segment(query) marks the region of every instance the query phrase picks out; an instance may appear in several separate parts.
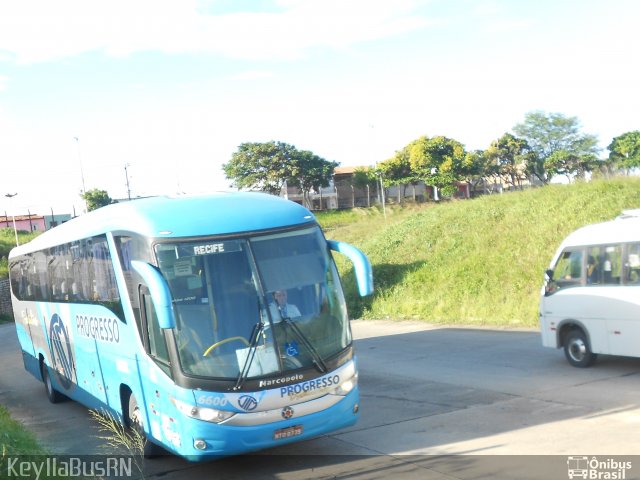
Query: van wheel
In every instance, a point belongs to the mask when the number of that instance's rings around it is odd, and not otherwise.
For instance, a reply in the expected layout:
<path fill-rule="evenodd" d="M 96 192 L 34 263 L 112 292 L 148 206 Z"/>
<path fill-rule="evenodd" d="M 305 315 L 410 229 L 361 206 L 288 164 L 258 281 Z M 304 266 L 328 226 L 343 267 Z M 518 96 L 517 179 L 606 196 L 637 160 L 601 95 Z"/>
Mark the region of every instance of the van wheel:
<path fill-rule="evenodd" d="M 41 365 L 41 372 L 48 400 L 54 404 L 59 403 L 65 400 L 66 396 L 59 392 L 54 388 L 48 366 L 43 362 Z"/>
<path fill-rule="evenodd" d="M 144 430 L 144 415 L 138 404 L 134 395 L 130 393 L 128 404 L 128 410 L 126 418 L 127 420 L 127 425 L 139 435 L 142 443 L 141 447 L 144 458 L 152 458 L 161 454 L 162 450 L 161 448 L 149 440 Z"/>
<path fill-rule="evenodd" d="M 596 359 L 597 355 L 591 352 L 590 348 L 587 341 L 586 336 L 582 330 L 572 330 L 567 336 L 564 343 L 564 350 L 566 358 L 573 367 L 584 368 L 593 364 Z"/>

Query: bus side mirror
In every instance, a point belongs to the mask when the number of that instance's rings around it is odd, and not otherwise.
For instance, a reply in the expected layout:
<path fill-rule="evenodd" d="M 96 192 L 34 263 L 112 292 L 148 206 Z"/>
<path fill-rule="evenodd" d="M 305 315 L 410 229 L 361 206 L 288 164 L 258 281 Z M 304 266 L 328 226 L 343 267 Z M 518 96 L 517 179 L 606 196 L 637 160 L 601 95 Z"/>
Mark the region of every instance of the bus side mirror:
<path fill-rule="evenodd" d="M 347 243 L 339 241 L 329 240 L 328 242 L 329 248 L 346 256 L 350 259 L 354 266 L 358 289 L 360 296 L 366 296 L 373 293 L 373 277 L 371 264 L 365 254 L 355 247 Z"/>
<path fill-rule="evenodd" d="M 176 327 L 175 319 L 173 314 L 171 296 L 167 283 L 164 278 L 155 267 L 145 262 L 134 260 L 130 262 L 135 271 L 142 277 L 148 288 L 155 308 L 159 326 L 163 329 L 170 329 Z"/>

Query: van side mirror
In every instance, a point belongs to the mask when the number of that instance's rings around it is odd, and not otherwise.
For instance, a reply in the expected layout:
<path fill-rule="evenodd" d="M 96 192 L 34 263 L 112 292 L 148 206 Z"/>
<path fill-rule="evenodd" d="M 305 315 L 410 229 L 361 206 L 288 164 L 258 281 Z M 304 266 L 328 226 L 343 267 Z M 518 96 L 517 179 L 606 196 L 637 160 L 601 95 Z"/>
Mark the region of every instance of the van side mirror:
<path fill-rule="evenodd" d="M 546 271 L 545 269 L 545 274 L 548 278 L 549 280 L 553 280 L 553 275 L 554 273 L 552 269 L 547 269 Z"/>
<path fill-rule="evenodd" d="M 163 329 L 170 329 L 176 327 L 175 319 L 173 314 L 171 296 L 167 283 L 159 271 L 153 266 L 145 262 L 134 260 L 130 262 L 133 268 L 143 279 L 148 289 L 155 308 L 159 326 Z"/>
<path fill-rule="evenodd" d="M 330 249 L 338 252 L 348 257 L 351 261 L 353 263 L 359 292 L 360 296 L 366 296 L 373 293 L 373 277 L 371 264 L 366 256 L 362 251 L 347 243 L 339 241 L 329 240 L 328 245 Z"/>

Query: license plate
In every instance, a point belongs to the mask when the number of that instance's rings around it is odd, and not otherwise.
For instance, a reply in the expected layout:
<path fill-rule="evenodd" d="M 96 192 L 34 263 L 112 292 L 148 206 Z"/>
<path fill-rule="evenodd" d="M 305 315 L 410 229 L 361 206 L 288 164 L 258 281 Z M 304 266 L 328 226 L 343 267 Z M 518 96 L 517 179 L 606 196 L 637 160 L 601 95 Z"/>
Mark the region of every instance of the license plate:
<path fill-rule="evenodd" d="M 301 435 L 303 431 L 302 425 L 296 425 L 291 427 L 281 429 L 274 431 L 274 440 L 284 439 L 296 436 Z"/>

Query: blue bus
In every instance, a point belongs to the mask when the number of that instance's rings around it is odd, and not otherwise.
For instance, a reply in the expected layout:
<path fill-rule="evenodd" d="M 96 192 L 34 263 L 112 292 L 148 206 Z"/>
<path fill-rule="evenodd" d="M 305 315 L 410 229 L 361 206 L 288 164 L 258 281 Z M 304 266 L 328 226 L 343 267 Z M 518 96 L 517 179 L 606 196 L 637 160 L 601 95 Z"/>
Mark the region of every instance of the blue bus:
<path fill-rule="evenodd" d="M 361 251 L 343 242 L 326 240 L 314 216 L 302 206 L 277 197 L 256 193 L 223 193 L 197 197 L 157 197 L 106 206 L 67 222 L 12 250 L 9 257 L 12 297 L 16 327 L 26 370 L 44 383 L 47 396 L 53 404 L 67 397 L 95 409 L 104 409 L 143 435 L 146 455 L 156 454 L 158 446 L 194 461 L 221 455 L 232 455 L 310 438 L 354 424 L 359 416 L 358 372 L 343 292 L 331 251 L 341 252 L 353 262 L 360 296 L 373 293 L 371 264 Z"/>

